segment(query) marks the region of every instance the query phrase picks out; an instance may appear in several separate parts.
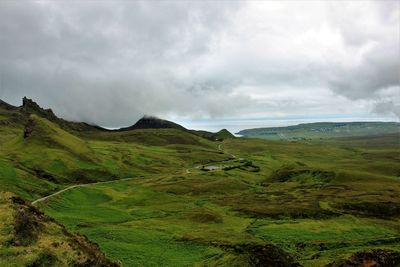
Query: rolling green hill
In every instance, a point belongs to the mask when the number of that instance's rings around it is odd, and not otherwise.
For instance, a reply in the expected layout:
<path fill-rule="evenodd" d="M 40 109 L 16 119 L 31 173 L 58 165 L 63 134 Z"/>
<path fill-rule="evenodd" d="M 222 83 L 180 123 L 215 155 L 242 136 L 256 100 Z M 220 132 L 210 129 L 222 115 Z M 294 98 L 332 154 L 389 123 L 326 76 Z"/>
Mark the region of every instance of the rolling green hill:
<path fill-rule="evenodd" d="M 37 197 L 71 184 L 110 180 L 118 178 L 133 177 L 165 171 L 170 172 L 180 170 L 189 164 L 199 164 L 215 160 L 222 160 L 228 158 L 218 151 L 211 141 L 188 132 L 176 129 L 141 129 L 126 131 L 109 131 L 98 128 L 81 131 L 77 134 L 75 130 L 65 130 L 57 123 L 58 119 L 49 120 L 39 116 L 36 112 L 28 113 L 16 107 L 9 109 L 4 103 L 0 108 L 0 154 L 0 184 L 4 190 L 15 192 L 29 199 Z"/>
<path fill-rule="evenodd" d="M 382 266 L 395 266 L 400 263 L 400 149 L 398 133 L 384 132 L 380 132 L 368 127 L 368 136 L 350 136 L 325 139 L 316 138 L 314 142 L 294 142 L 245 138 L 233 138 L 225 129 L 218 133 L 219 141 L 204 132 L 196 133 L 177 127 L 149 126 L 119 131 L 109 131 L 96 126 L 80 127 L 42 112 L 16 107 L 0 102 L 0 233 L 0 266 L 113 266 L 114 262 L 123 266 L 360 266 L 366 262 L 374 262 Z M 365 133 L 365 126 L 359 125 L 358 133 Z"/>
<path fill-rule="evenodd" d="M 319 123 L 315 123 L 301 124 L 293 126 L 281 127 L 277 127 L 259 128 L 243 130 L 237 133 L 244 137 L 261 138 L 271 140 L 306 140 L 313 139 L 345 137 L 374 135 L 389 134 L 397 133 L 400 137 L 400 123 L 396 122 L 342 122 L 338 123 L 324 122 Z"/>
<path fill-rule="evenodd" d="M 233 134 L 231 134 L 228 130 L 224 129 L 221 130 L 215 133 L 201 130 L 190 130 L 190 132 L 194 134 L 212 141 L 222 141 L 226 139 L 235 138 Z"/>

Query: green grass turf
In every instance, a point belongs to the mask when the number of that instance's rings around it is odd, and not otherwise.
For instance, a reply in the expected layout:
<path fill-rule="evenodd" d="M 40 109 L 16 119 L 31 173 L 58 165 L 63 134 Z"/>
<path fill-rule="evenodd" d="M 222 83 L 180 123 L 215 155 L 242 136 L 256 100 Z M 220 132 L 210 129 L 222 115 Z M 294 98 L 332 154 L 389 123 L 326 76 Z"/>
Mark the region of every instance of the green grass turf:
<path fill-rule="evenodd" d="M 318 122 L 316 123 L 306 123 L 292 126 L 282 127 L 259 128 L 242 130 L 238 134 L 242 135 L 245 137 L 259 138 L 271 140 L 304 140 L 321 139 L 343 137 L 353 137 L 390 134 L 399 134 L 400 130 L 400 122 L 338 122 L 340 123 L 332 122 Z"/>
<path fill-rule="evenodd" d="M 296 163 L 296 153 L 291 154 L 290 170 L 312 170 L 292 177 L 286 182 L 274 181 L 273 170 L 281 168 L 281 161 L 268 156 L 262 157 L 256 154 L 245 154 L 262 166 L 269 163 L 269 168 L 261 168 L 260 174 L 241 170 L 205 172 L 194 170 L 190 174 L 174 175 L 167 174 L 144 178 L 132 181 L 93 186 L 70 191 L 43 204 L 42 208 L 72 229 L 88 235 L 91 239 L 96 241 L 112 257 L 120 260 L 129 266 L 144 265 L 153 266 L 159 263 L 161 246 L 165 248 L 165 263 L 178 266 L 216 263 L 230 265 L 239 257 L 229 251 L 220 248 L 224 244 L 237 245 L 251 243 L 259 244 L 265 243 L 277 245 L 295 257 L 298 261 L 307 266 L 321 266 L 339 258 L 347 257 L 353 252 L 376 248 L 395 249 L 399 250 L 399 223 L 398 215 L 386 218 L 380 218 L 381 213 L 371 217 L 360 216 L 353 211 L 342 208 L 340 204 L 361 201 L 372 201 L 371 205 L 382 202 L 398 203 L 399 181 L 386 173 L 380 176 L 359 171 L 328 169 L 336 174 L 331 180 L 320 182 L 320 173 L 313 171 L 322 169 L 313 159 L 303 160 L 303 164 Z M 243 141 L 230 141 L 223 144 L 233 152 L 235 143 L 239 146 L 252 145 Z M 185 260 L 186 247 L 193 249 L 193 256 L 189 262 Z M 266 147 L 268 151 L 284 144 L 268 143 Z M 274 157 L 289 157 L 287 152 L 276 153 Z M 332 146 L 331 152 L 350 153 Z M 145 232 L 149 237 L 149 241 L 141 240 Z M 296 144 L 297 147 L 308 147 L 308 145 Z M 146 263 L 142 261 L 141 255 L 145 255 Z"/>
<path fill-rule="evenodd" d="M 349 257 L 353 252 L 380 248 L 400 251 L 400 149 L 395 135 L 334 139 L 325 141 L 305 142 L 270 141 L 254 139 L 229 139 L 222 142 L 212 142 L 191 134 L 174 129 L 142 130 L 123 132 L 87 133 L 75 135 L 40 117 L 32 116 L 37 125 L 30 137 L 23 139 L 23 126 L 17 122 L 0 126 L 0 185 L 3 191 L 12 191 L 31 201 L 72 184 L 111 180 L 129 177 L 136 179 L 74 188 L 39 204 L 41 209 L 71 230 L 80 232 L 99 244 L 106 254 L 128 266 L 155 266 L 159 265 L 180 266 L 204 265 L 211 266 L 243 266 L 247 264 L 245 253 L 231 248 L 248 245 L 273 244 L 281 248 L 305 266 L 320 266 L 341 258 Z M 243 168 L 205 172 L 195 166 L 216 163 L 232 159 L 232 154 L 250 161 L 259 171 Z M 217 148 L 221 145 L 224 153 Z"/>

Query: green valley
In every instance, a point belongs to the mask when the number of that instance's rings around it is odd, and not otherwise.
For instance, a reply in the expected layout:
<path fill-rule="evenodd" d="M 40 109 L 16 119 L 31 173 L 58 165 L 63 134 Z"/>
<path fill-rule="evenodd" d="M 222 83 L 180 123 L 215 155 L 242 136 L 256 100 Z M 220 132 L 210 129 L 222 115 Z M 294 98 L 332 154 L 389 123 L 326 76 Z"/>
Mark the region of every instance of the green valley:
<path fill-rule="evenodd" d="M 26 98 L 22 107 L 14 107 L 0 101 L 0 167 L 1 213 L 0 266 L 290 266 L 361 266 L 367 262 L 374 262 L 382 266 L 397 266 L 400 262 L 400 150 L 398 124 L 394 123 L 386 130 L 378 131 L 374 128 L 364 131 L 364 126 L 354 134 L 342 136 L 331 135 L 325 140 L 316 135 L 306 142 L 299 139 L 297 133 L 290 136 L 290 140 L 272 140 L 245 138 L 236 138 L 226 130 L 215 133 L 189 130 L 171 122 L 147 117 L 139 121 L 135 126 L 113 131 L 83 123 L 71 122 L 56 117 L 51 110 L 44 110 Z"/>

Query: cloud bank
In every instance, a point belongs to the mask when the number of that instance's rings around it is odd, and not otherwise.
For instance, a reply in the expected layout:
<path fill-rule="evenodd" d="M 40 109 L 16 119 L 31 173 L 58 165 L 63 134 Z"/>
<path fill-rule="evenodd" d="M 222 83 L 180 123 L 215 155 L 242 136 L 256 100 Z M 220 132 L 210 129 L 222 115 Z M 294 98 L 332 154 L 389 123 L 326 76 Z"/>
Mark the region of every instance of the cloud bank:
<path fill-rule="evenodd" d="M 376 113 L 393 117 L 400 114 L 400 70 L 399 27 L 400 7 L 398 1 L 281 1 L 250 2 L 210 1 L 89 1 L 85 2 L 69 1 L 38 2 L 34 1 L 0 1 L 0 98 L 18 104 L 24 95 L 33 98 L 46 107 L 52 107 L 57 114 L 69 119 L 86 121 L 112 127 L 129 125 L 146 113 L 168 118 L 181 118 L 266 117 L 305 114 L 357 114 Z"/>

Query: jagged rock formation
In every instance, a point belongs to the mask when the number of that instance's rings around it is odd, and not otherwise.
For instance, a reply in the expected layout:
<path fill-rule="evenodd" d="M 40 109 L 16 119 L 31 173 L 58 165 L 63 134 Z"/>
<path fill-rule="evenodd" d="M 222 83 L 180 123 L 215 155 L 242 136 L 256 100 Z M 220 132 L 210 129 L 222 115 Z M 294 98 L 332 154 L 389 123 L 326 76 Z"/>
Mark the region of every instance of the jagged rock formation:
<path fill-rule="evenodd" d="M 72 132 L 95 131 L 103 130 L 105 131 L 107 130 L 98 126 L 92 125 L 82 122 L 73 122 L 62 119 L 57 117 L 51 109 L 44 109 L 37 104 L 37 103 L 30 99 L 24 96 L 22 103 L 23 102 L 22 106 L 18 108 L 22 113 L 29 117 L 30 114 L 35 114 L 41 117 L 48 119 L 48 120 L 58 124 L 62 129 Z"/>
<path fill-rule="evenodd" d="M 27 98 L 28 97 L 24 97 L 22 101 L 22 106 L 20 107 L 21 111 L 26 113 L 31 114 L 33 113 L 45 118 L 46 118 L 52 121 L 59 120 L 56 115 L 55 115 L 51 109 L 44 109 L 40 107 L 37 103 L 32 100 Z"/>

